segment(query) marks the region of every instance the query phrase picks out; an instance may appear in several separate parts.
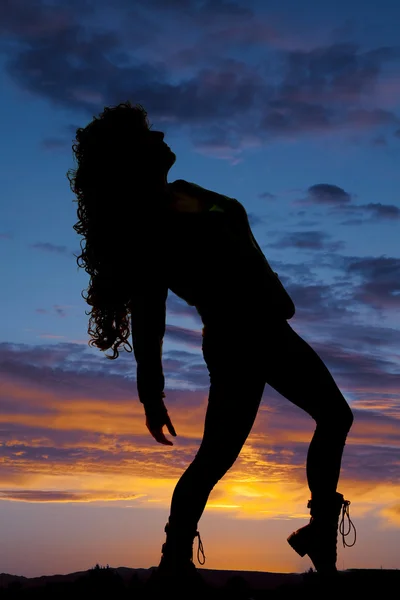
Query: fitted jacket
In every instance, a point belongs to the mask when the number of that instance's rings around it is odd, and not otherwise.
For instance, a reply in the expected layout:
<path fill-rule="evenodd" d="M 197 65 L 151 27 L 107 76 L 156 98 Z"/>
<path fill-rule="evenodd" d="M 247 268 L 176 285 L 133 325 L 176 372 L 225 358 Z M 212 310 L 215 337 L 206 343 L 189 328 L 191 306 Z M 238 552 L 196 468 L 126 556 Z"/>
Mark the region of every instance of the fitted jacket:
<path fill-rule="evenodd" d="M 165 383 L 162 362 L 162 348 L 166 322 L 166 302 L 169 289 L 189 305 L 195 307 L 205 327 L 210 328 L 237 327 L 238 320 L 247 327 L 256 326 L 259 319 L 291 319 L 296 311 L 292 300 L 266 259 L 252 233 L 245 208 L 238 200 L 219 194 L 183 180 L 178 180 L 168 185 L 167 201 L 162 211 L 162 220 L 157 239 L 140 250 L 147 255 L 139 257 L 148 267 L 132 297 L 131 308 L 131 324 L 133 348 L 137 366 L 137 387 L 140 401 L 147 407 L 162 398 Z"/>

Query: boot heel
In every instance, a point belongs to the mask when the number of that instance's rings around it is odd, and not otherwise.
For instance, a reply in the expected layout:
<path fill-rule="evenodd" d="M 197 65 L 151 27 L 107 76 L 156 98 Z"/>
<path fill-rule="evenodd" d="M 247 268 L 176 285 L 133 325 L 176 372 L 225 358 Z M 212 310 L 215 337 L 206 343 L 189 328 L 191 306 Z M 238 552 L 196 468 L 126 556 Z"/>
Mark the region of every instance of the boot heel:
<path fill-rule="evenodd" d="M 308 537 L 307 532 L 303 531 L 301 529 L 292 533 L 287 539 L 288 542 L 293 549 L 303 558 L 307 552 L 307 547 Z"/>

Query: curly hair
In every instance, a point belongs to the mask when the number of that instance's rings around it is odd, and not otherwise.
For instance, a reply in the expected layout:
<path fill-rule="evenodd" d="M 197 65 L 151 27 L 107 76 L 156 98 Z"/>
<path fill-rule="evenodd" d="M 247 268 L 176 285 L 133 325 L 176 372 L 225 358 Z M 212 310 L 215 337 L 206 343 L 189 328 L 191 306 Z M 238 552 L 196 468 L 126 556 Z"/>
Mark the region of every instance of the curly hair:
<path fill-rule="evenodd" d="M 134 194 L 132 190 L 132 172 L 135 177 L 135 192 L 140 184 L 140 178 L 146 170 L 146 157 L 141 144 L 143 134 L 151 128 L 145 109 L 139 104 L 133 105 L 128 101 L 113 107 L 105 107 L 103 112 L 84 128 L 78 128 L 72 149 L 78 164 L 78 169 L 69 169 L 66 175 L 70 183 L 70 188 L 76 196 L 78 221 L 72 228 L 85 239 L 80 241 L 81 254 L 77 257 L 78 268 L 83 268 L 90 276 L 89 287 L 80 293 L 92 309 L 84 314 L 90 316 L 87 333 L 92 337 L 87 344 L 103 351 L 112 348 L 113 356 L 104 355 L 111 360 L 119 357 L 118 347 L 123 343 L 125 351 L 132 352 L 132 347 L 128 340 L 130 334 L 129 311 L 131 281 L 126 275 L 126 267 L 121 257 L 129 251 L 124 230 L 128 219 L 135 214 Z"/>

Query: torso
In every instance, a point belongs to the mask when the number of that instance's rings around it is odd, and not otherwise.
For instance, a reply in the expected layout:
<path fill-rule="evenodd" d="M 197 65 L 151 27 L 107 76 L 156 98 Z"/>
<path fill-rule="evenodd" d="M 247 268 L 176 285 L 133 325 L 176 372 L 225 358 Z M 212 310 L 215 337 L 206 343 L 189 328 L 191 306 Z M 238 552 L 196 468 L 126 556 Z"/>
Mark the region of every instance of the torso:
<path fill-rule="evenodd" d="M 233 322 L 234 317 L 230 318 L 227 313 L 230 309 L 232 314 L 248 305 L 253 316 L 266 312 L 275 316 L 284 312 L 289 301 L 285 292 L 279 285 L 268 262 L 260 249 L 253 242 L 245 210 L 235 199 L 223 196 L 182 180 L 178 180 L 168 185 L 167 213 L 170 217 L 167 226 L 169 236 L 165 251 L 169 289 L 192 306 L 196 306 L 204 324 L 214 321 Z"/>

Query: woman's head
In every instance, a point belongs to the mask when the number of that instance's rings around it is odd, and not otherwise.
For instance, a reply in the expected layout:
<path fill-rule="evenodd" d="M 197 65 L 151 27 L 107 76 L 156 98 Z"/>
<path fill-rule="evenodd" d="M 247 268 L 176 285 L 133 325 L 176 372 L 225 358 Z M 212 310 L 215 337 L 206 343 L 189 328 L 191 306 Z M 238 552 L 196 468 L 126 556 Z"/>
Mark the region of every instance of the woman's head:
<path fill-rule="evenodd" d="M 103 112 L 84 128 L 78 128 L 72 148 L 78 167 L 67 172 L 71 189 L 76 196 L 78 221 L 72 228 L 85 238 L 80 243 L 82 252 L 77 258 L 78 267 L 84 268 L 90 277 L 87 297 L 81 294 L 91 307 L 88 332 L 92 337 L 88 345 L 97 347 L 103 351 L 112 348 L 114 355 L 106 357 L 114 359 L 119 356 L 118 348 L 122 343 L 132 349 L 128 340 L 130 330 L 128 318 L 132 287 L 132 264 L 125 259 L 132 253 L 134 238 L 139 239 L 143 229 L 140 223 L 140 216 L 154 214 L 154 203 L 162 205 L 168 171 L 175 161 L 175 155 L 163 141 L 164 133 L 151 130 L 146 111 L 141 105 L 132 105 L 129 101 L 114 107 L 105 107 Z"/>

